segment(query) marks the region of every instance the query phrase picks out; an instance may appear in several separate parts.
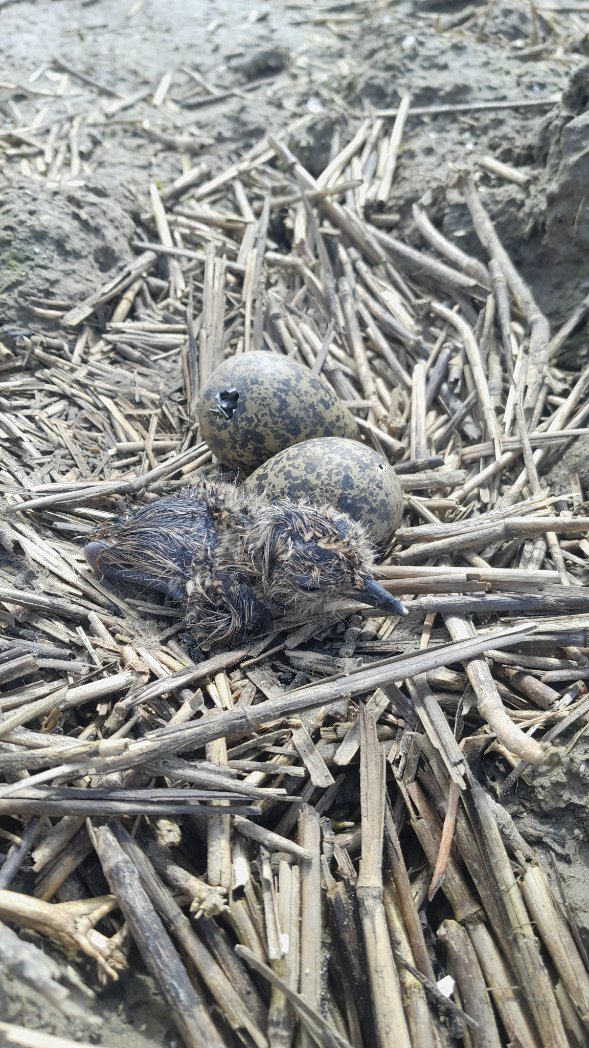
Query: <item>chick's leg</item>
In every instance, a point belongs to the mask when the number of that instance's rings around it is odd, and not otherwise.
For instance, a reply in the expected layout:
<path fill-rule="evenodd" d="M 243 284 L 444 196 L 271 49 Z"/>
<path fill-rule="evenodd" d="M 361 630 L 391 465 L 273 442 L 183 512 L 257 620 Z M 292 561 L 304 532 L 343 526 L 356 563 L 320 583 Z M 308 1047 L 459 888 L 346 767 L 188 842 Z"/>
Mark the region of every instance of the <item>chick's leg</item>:
<path fill-rule="evenodd" d="M 257 594 L 250 581 L 239 571 L 218 571 L 214 567 L 200 569 L 188 584 L 187 624 L 196 641 L 204 650 L 224 644 L 237 645 L 256 635 L 262 633 L 270 627 L 273 617 L 271 605 Z"/>

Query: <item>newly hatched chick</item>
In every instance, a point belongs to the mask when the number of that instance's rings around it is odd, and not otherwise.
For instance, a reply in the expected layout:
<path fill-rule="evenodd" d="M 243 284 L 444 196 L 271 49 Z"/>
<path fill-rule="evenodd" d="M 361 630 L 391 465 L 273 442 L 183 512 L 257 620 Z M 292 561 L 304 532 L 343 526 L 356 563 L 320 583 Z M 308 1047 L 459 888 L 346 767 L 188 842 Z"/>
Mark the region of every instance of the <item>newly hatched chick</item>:
<path fill-rule="evenodd" d="M 85 546 L 85 557 L 98 576 L 114 584 L 131 584 L 163 593 L 187 607 L 187 623 L 201 649 L 240 643 L 268 629 L 275 620 L 286 617 L 291 621 L 300 621 L 320 611 L 331 600 L 356 599 L 395 614 L 407 614 L 403 605 L 372 578 L 372 550 L 362 527 L 331 507 L 320 508 L 283 501 L 271 503 L 224 483 L 206 482 L 160 499 L 99 529 L 96 538 Z"/>

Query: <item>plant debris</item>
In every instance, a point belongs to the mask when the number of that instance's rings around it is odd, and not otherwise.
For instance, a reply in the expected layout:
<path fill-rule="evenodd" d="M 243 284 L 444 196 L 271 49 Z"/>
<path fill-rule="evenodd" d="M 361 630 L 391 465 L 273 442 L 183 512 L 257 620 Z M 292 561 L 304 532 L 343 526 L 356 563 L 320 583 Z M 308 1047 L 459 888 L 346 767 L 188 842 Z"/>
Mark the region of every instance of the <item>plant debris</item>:
<path fill-rule="evenodd" d="M 520 780 L 559 773 L 563 731 L 587 732 L 588 532 L 584 487 L 576 474 L 556 491 L 547 475 L 567 445 L 589 432 L 589 368 L 573 370 L 563 355 L 581 308 L 578 302 L 555 332 L 493 227 L 480 186 L 489 173 L 526 186 L 531 176 L 483 156 L 456 169 L 453 190 L 467 207 L 481 255 L 468 255 L 418 206 L 415 217 L 422 247 L 393 235 L 384 218 L 413 101 L 404 94 L 395 113 L 383 110 L 356 123 L 345 142 L 334 135 L 329 163 L 313 176 L 296 152 L 296 135 L 311 118 L 299 115 L 214 174 L 200 158 L 168 186 L 151 185 L 134 252 L 83 300 L 45 303 L 47 331 L 21 336 L 19 351 L 0 344 L 0 833 L 6 846 L 0 873 L 0 919 L 94 960 L 97 984 L 121 978 L 138 947 L 185 1045 L 328 1046 L 429 1045 L 451 1042 L 564 1046 L 582 1042 L 589 1029 L 589 969 L 574 914 L 504 805 Z M 198 662 L 182 612 L 163 598 L 108 588 L 87 568 L 83 544 L 127 505 L 136 508 L 222 470 L 200 437 L 196 408 L 199 391 L 223 358 L 252 350 L 287 356 L 323 376 L 357 420 L 364 439 L 396 466 L 404 495 L 404 518 L 376 572 L 380 583 L 409 607 L 407 619 L 340 603 L 302 624 L 273 623 L 271 633 Z M 67 121 L 68 152 L 39 138 L 41 127 L 16 136 L 48 180 L 67 162 L 72 180 L 80 173 L 77 117 Z M 281 50 L 240 64 L 244 78 L 279 74 L 287 59 Z M 42 991 L 62 1009 L 70 991 L 47 965 Z M 0 945 L 29 978 L 35 947 L 22 941 L 24 962 L 8 936 Z M 95 83 L 110 115 L 130 101 Z M 53 65 L 71 86 L 81 75 L 60 58 Z M 175 87 L 172 75 L 154 91 L 157 107 Z"/>

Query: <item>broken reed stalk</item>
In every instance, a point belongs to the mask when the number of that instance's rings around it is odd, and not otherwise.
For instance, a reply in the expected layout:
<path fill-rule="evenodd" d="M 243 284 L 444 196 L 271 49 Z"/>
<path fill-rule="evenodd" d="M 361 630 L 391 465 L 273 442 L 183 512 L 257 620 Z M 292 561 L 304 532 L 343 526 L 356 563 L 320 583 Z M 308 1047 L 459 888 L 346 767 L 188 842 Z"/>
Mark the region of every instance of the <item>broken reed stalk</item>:
<path fill-rule="evenodd" d="M 114 938 L 110 939 L 98 931 L 94 927 L 113 910 L 113 897 L 77 900 L 73 903 L 50 903 L 5 889 L 0 891 L 0 919 L 29 929 L 46 936 L 68 951 L 80 949 L 96 963 L 103 976 L 116 980 L 127 964 L 123 951 Z"/>
<path fill-rule="evenodd" d="M 253 707 L 244 707 L 218 713 L 193 727 L 187 726 L 178 737 L 146 740 L 130 743 L 125 752 L 104 758 L 99 757 L 89 758 L 89 763 L 95 770 L 114 771 L 139 766 L 156 753 L 160 757 L 198 748 L 220 738 L 239 735 L 248 736 L 256 727 L 304 711 L 364 693 L 383 683 L 398 681 L 443 665 L 449 665 L 457 660 L 472 659 L 489 648 L 509 647 L 534 631 L 535 627 L 527 625 L 477 636 L 468 631 L 458 642 L 422 652 L 418 655 L 387 660 L 386 664 L 357 671 L 334 681 L 311 686 L 278 699 L 268 700 Z M 534 763 L 543 763 L 550 760 L 550 752 L 536 743 L 525 750 L 535 758 Z"/>
<path fill-rule="evenodd" d="M 548 751 L 545 744 L 536 742 L 515 726 L 507 714 L 487 663 L 482 657 L 470 660 L 466 667 L 466 673 L 477 700 L 477 707 L 480 714 L 508 750 L 532 764 L 557 763 L 558 759 L 556 753 Z M 445 621 L 451 637 L 456 641 L 476 637 L 476 630 L 470 621 L 460 615 L 446 615 Z"/>
<path fill-rule="evenodd" d="M 438 929 L 437 936 L 446 949 L 449 970 L 458 985 L 463 1008 L 477 1025 L 477 1029 L 471 1035 L 475 1043 L 486 1048 L 501 1048 L 502 1042 L 496 1024 L 488 994 L 487 986 L 474 949 L 467 934 L 457 922 L 445 919 Z"/>
<path fill-rule="evenodd" d="M 412 891 L 410 878 L 403 857 L 401 846 L 391 811 L 388 807 L 385 813 L 385 838 L 388 864 L 394 885 L 396 900 L 401 911 L 405 930 L 408 937 L 415 963 L 423 975 L 431 981 L 434 981 L 434 973 L 431 960 L 428 953 L 418 913 Z"/>
<path fill-rule="evenodd" d="M 541 387 L 544 380 L 550 342 L 550 328 L 547 320 L 539 308 L 528 286 L 515 268 L 497 235 L 492 223 L 483 206 L 477 189 L 471 178 L 465 178 L 462 185 L 465 201 L 470 211 L 475 231 L 490 256 L 496 263 L 510 289 L 516 304 L 523 314 L 530 327 L 530 341 L 528 352 L 527 368 L 524 373 L 525 389 L 524 406 L 530 415 L 535 417 L 540 400 Z"/>
<path fill-rule="evenodd" d="M 473 786 L 471 792 L 474 810 L 482 831 L 478 838 L 490 881 L 496 893 L 496 900 L 512 943 L 514 964 L 532 1012 L 542 1042 L 565 1047 L 568 1041 L 549 976 L 540 953 L 538 941 L 535 935 L 495 821 L 483 791 L 477 786 Z"/>
<path fill-rule="evenodd" d="M 433 1048 L 436 1043 L 436 1033 L 424 984 L 420 979 L 420 971 L 414 967 L 414 959 L 402 920 L 393 887 L 389 884 L 385 886 L 383 898 L 387 922 L 400 982 L 408 1029 L 411 1043 L 422 1045 L 426 1048 Z"/>
<path fill-rule="evenodd" d="M 202 942 L 174 899 L 169 889 L 161 881 L 136 841 L 119 825 L 114 830 L 117 840 L 125 855 L 138 871 L 142 884 L 163 922 L 171 938 L 177 940 L 179 946 L 195 967 L 201 981 L 208 989 L 228 1024 L 238 1036 L 249 1036 L 257 1048 L 268 1048 L 268 1041 L 253 1019 L 250 1011 L 215 958 Z M 165 959 L 155 954 L 153 963 L 159 967 Z M 158 978 L 160 983 L 164 977 L 162 972 Z"/>
<path fill-rule="evenodd" d="M 89 825 L 88 829 L 105 875 L 129 926 L 147 967 L 158 984 L 169 1007 L 174 1021 L 186 1045 L 195 1048 L 204 1042 L 218 1048 L 222 1048 L 222 1041 L 207 1011 L 188 975 L 141 881 L 139 873 L 131 860 L 126 856 L 113 831 L 108 825 Z"/>
<path fill-rule="evenodd" d="M 243 958 L 259 975 L 281 991 L 286 998 L 296 1014 L 301 1020 L 305 1031 L 313 1041 L 329 1048 L 350 1048 L 349 1042 L 339 1034 L 337 1030 L 327 1021 L 323 1017 L 319 1011 L 308 1004 L 302 994 L 295 992 L 266 965 L 258 960 L 253 953 L 246 947 L 239 945 L 235 948 L 239 957 Z"/>
<path fill-rule="evenodd" d="M 530 862 L 526 866 L 521 882 L 522 896 L 535 928 L 544 942 L 562 982 L 574 1005 L 576 1013 L 586 1030 L 589 1030 L 589 977 L 581 956 L 569 928 L 551 891 L 546 875 L 541 867 L 535 862 Z"/>
<path fill-rule="evenodd" d="M 379 747 L 374 716 L 362 704 L 360 711 L 361 744 L 360 785 L 362 847 L 358 880 L 356 888 L 359 904 L 373 1003 L 378 1044 L 383 1048 L 391 1044 L 393 1038 L 403 1048 L 410 1048 L 411 1044 L 402 1003 L 401 988 L 389 936 L 383 901 L 383 881 L 382 876 L 385 799 L 385 761 Z"/>
<path fill-rule="evenodd" d="M 442 318 L 456 329 L 464 345 L 477 392 L 486 429 L 489 437 L 493 442 L 496 460 L 500 459 L 502 448 L 502 436 L 494 409 L 490 397 L 485 371 L 478 346 L 472 330 L 463 318 L 447 308 L 436 303 L 432 303 L 430 308 L 435 315 Z"/>
<path fill-rule="evenodd" d="M 298 823 L 300 844 L 310 855 L 310 860 L 301 867 L 300 960 L 300 991 L 302 996 L 314 1010 L 320 1010 L 321 986 L 321 955 L 322 933 L 321 904 L 321 837 L 318 813 L 311 807 L 305 804 L 301 810 Z M 311 1044 L 306 1034 L 302 1041 Z"/>
<path fill-rule="evenodd" d="M 283 949 L 283 955 L 274 964 L 273 969 L 295 993 L 299 985 L 300 963 L 300 869 L 282 859 L 279 864 L 278 883 L 278 919 L 281 939 L 281 943 L 287 943 Z M 268 1042 L 278 1048 L 287 1048 L 291 1043 L 296 1019 L 287 999 L 277 986 L 272 988 L 272 995 L 268 1015 Z"/>
<path fill-rule="evenodd" d="M 445 876 L 441 888 L 453 910 L 455 920 L 465 928 L 473 944 L 494 1004 L 498 1011 L 506 1031 L 512 1039 L 520 1039 L 522 1043 L 534 1043 L 534 1035 L 531 1030 L 519 988 L 515 984 L 515 978 L 502 954 L 501 945 L 496 942 L 491 928 L 485 923 L 485 910 L 473 895 L 464 878 L 464 874 L 454 858 L 450 857 L 447 863 Z M 433 872 L 439 850 L 441 833 L 418 787 L 415 783 L 408 791 L 411 822 Z"/>

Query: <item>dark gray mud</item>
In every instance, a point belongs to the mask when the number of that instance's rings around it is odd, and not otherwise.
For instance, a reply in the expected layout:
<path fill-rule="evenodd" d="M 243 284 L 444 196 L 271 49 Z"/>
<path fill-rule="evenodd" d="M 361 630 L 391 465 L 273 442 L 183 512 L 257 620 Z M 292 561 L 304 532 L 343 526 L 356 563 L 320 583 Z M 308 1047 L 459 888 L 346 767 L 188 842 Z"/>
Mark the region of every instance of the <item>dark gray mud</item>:
<path fill-rule="evenodd" d="M 112 0 L 74 7 L 65 0 L 0 6 L 0 55 L 7 80 L 22 84 L 21 115 L 24 123 L 38 111 L 38 92 L 48 91 L 47 76 L 71 71 L 63 100 L 48 99 L 44 120 L 54 121 L 74 107 L 83 115 L 80 149 L 83 170 L 74 177 L 16 179 L 8 158 L 0 175 L 0 328 L 7 337 L 33 321 L 29 303 L 36 297 L 75 301 L 126 257 L 130 222 L 138 222 L 150 181 L 164 186 L 182 173 L 182 148 L 193 164 L 200 156 L 213 172 L 251 146 L 268 130 L 279 131 L 302 115 L 311 117 L 305 128 L 293 133 L 293 146 L 312 172 L 323 168 L 335 132 L 345 138 L 364 111 L 394 108 L 407 91 L 414 107 L 523 103 L 522 108 L 484 109 L 409 117 L 399 165 L 387 210 L 396 233 L 418 243 L 411 205 L 423 199 L 433 220 L 471 252 L 480 252 L 459 193 L 452 187 L 456 168 L 482 154 L 512 164 L 531 177 L 527 188 L 484 175 L 485 201 L 504 243 L 553 322 L 561 320 L 589 290 L 589 200 L 583 193 L 589 176 L 589 70 L 583 67 L 585 40 L 576 51 L 566 35 L 566 17 L 555 12 L 532 19 L 528 5 L 495 4 L 488 8 L 401 3 L 342 4 L 231 3 L 147 2 L 128 5 Z M 151 105 L 158 84 L 170 72 L 174 79 L 164 107 Z M 204 79 L 219 97 L 203 106 L 201 89 L 190 72 Z M 571 48 L 557 58 L 552 55 L 563 32 Z M 52 271 L 47 259 L 55 251 L 62 263 Z M 64 66 L 50 66 L 56 55 Z M 549 104 L 564 91 L 562 102 Z"/>

